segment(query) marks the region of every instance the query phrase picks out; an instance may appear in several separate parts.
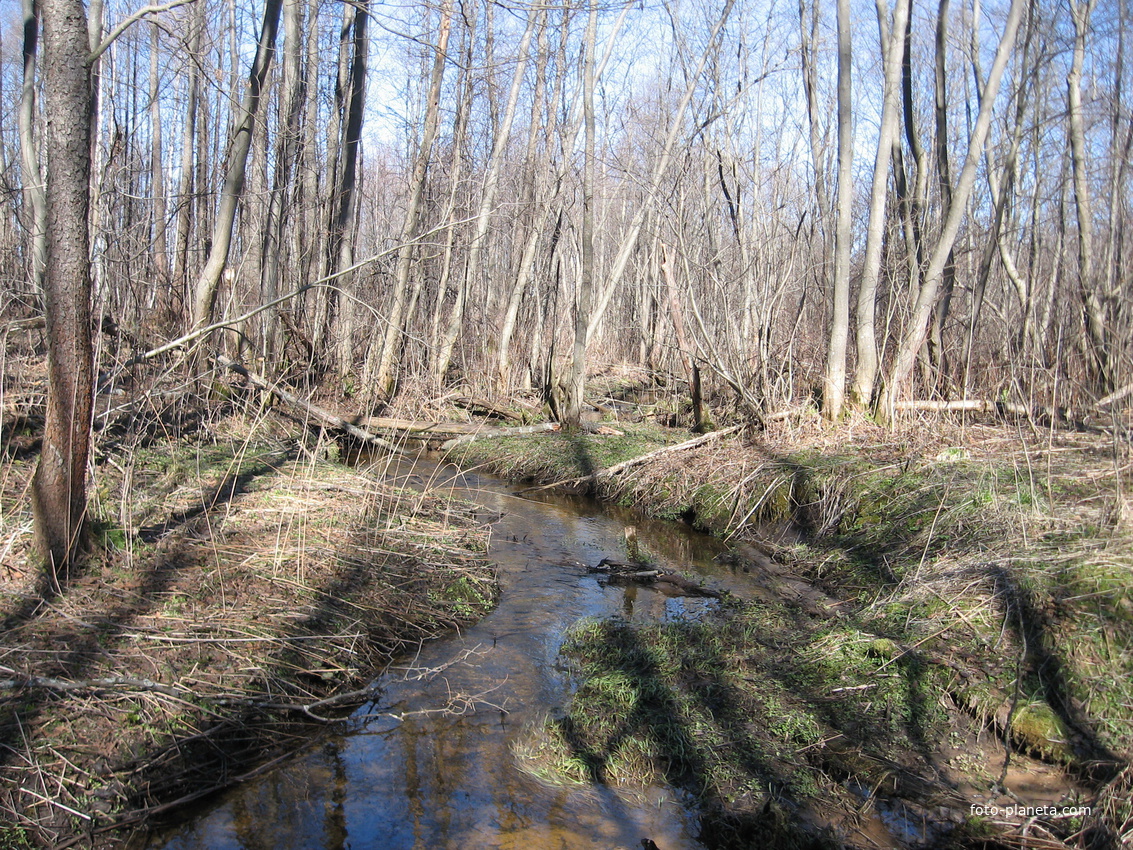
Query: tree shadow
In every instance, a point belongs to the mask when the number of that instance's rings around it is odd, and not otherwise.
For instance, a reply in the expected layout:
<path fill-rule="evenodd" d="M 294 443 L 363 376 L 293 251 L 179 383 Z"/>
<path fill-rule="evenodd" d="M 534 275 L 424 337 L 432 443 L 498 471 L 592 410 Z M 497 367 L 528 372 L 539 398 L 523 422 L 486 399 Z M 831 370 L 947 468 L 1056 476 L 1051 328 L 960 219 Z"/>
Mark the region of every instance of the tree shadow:
<path fill-rule="evenodd" d="M 258 463 L 242 471 L 224 475 L 219 483 L 207 489 L 200 502 L 157 526 L 141 530 L 139 537 L 148 543 L 161 541 L 149 567 L 123 587 L 104 586 L 92 577 L 89 598 L 75 599 L 81 581 L 93 571 L 93 564 L 70 574 L 68 582 L 55 582 L 42 578 L 34 596 L 18 601 L 6 611 L 0 624 L 0 634 L 5 645 L 22 647 L 22 657 L 31 661 L 35 669 L 19 670 L 15 681 L 26 675 L 75 681 L 83 681 L 96 661 L 105 657 L 136 620 L 153 613 L 163 596 L 169 592 L 184 571 L 201 565 L 202 556 L 192 542 L 211 539 L 210 513 L 236 499 L 253 480 L 274 470 L 284 461 L 282 457 L 271 463 Z M 19 758 L 29 743 L 26 732 L 46 704 L 65 695 L 48 687 L 15 687 L 0 693 L 0 762 Z M 59 617 L 59 603 L 65 599 L 79 607 Z"/>
<path fill-rule="evenodd" d="M 887 817 L 925 816 L 923 840 L 944 842 L 955 824 L 931 819 L 936 807 L 967 814 L 968 800 L 956 782 L 963 775 L 943 761 L 953 731 L 983 724 L 987 718 L 972 717 L 964 696 L 969 685 L 996 681 L 974 625 L 961 616 L 956 625 L 972 627 L 976 655 L 968 655 L 964 640 L 933 624 L 929 632 L 909 628 L 909 618 L 933 618 L 931 605 L 914 614 L 908 602 L 885 604 L 917 589 L 925 566 L 935 555 L 956 546 L 981 546 L 980 495 L 973 490 L 983 479 L 959 480 L 951 466 L 927 476 L 902 467 L 868 496 L 880 500 L 901 498 L 893 511 L 853 499 L 854 468 L 842 469 L 836 453 L 802 460 L 763 449 L 764 456 L 789 493 L 787 508 L 810 552 L 801 566 L 835 564 L 828 572 L 806 572 L 805 582 L 837 598 L 836 610 L 822 611 L 772 587 L 766 605 L 775 611 L 775 626 L 753 639 L 732 634 L 731 657 L 701 652 L 694 667 L 674 677 L 630 624 L 604 624 L 610 631 L 598 650 L 587 640 L 585 678 L 575 699 L 586 698 L 587 679 L 609 677 L 634 683 L 634 701 L 628 710 L 606 709 L 612 718 L 606 731 L 587 714 L 575 713 L 557 723 L 559 735 L 594 783 L 616 779 L 619 754 L 637 738 L 654 741 L 665 779 L 699 797 L 707 814 L 705 840 L 711 847 L 780 846 L 765 836 L 776 825 L 772 812 L 798 814 L 790 800 L 799 771 L 838 784 Z M 1067 658 L 1056 649 L 1051 622 L 1010 568 L 969 564 L 962 579 L 980 586 L 980 596 L 995 596 L 1003 621 L 1024 653 L 1022 691 L 1045 700 L 1072 735 L 1075 757 L 1070 772 L 1097 791 L 1127 766 L 1102 740 L 1084 705 L 1075 698 Z M 821 724 L 823 741 L 800 749 L 802 764 L 743 749 L 766 731 L 751 727 L 760 715 L 747 690 L 711 672 L 718 667 L 736 669 L 738 645 L 759 657 L 753 667 L 790 693 L 796 709 Z M 733 804 L 733 789 L 714 784 L 715 759 L 689 715 L 690 702 L 734 751 L 733 768 L 759 782 L 770 808 Z M 954 840 L 994 844 L 994 840 L 965 835 L 961 826 Z M 956 507 L 964 520 L 953 529 L 947 514 Z M 734 835 L 756 836 L 752 844 L 732 843 Z M 826 657 L 807 648 L 812 643 L 830 648 Z M 771 578 L 788 577 L 791 555 L 787 551 L 784 570 Z M 719 823 L 728 836 L 711 832 Z"/>
<path fill-rule="evenodd" d="M 620 693 L 613 703 L 589 702 L 585 693 L 575 697 L 587 702 L 585 719 L 572 714 L 554 722 L 572 757 L 584 765 L 587 777 L 593 783 L 616 784 L 622 774 L 658 772 L 666 784 L 686 790 L 697 801 L 701 824 L 700 840 L 711 848 L 830 848 L 837 845 L 828 834 L 800 827 L 798 804 L 793 801 L 794 767 L 753 746 L 749 735 L 752 719 L 744 698 L 715 672 L 724 668 L 725 661 L 716 650 L 697 644 L 704 653 L 678 676 L 696 678 L 691 708 L 669 682 L 655 647 L 643 641 L 641 632 L 628 622 L 610 621 L 603 623 L 600 669 L 590 681 L 615 682 Z M 711 764 L 706 751 L 705 728 L 694 728 L 694 723 L 710 723 L 713 740 L 731 740 L 729 767 L 761 788 L 759 805 L 735 805 L 720 782 L 719 766 Z M 607 717 L 594 723 L 593 711 L 607 712 Z"/>
<path fill-rule="evenodd" d="M 1073 749 L 1075 758 L 1071 766 L 1081 780 L 1096 788 L 1113 780 L 1126 766 L 1122 758 L 1100 740 L 1093 721 L 1087 715 L 1081 703 L 1073 698 L 1067 678 L 1065 662 L 1055 648 L 1048 615 L 1036 604 L 1033 593 L 1002 565 L 991 565 L 988 570 L 1005 624 L 1014 635 L 1020 647 L 1020 682 L 1016 684 L 1020 692 L 1043 699 L 1071 734 L 1068 742 Z"/>

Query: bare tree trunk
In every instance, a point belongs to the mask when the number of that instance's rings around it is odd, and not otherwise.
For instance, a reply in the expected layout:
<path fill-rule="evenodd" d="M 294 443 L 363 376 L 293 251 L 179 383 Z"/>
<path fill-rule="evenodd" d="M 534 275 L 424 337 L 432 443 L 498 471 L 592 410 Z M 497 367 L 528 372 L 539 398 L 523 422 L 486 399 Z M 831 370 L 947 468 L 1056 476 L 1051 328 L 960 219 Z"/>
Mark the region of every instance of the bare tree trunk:
<path fill-rule="evenodd" d="M 151 189 L 153 200 L 153 227 L 154 297 L 150 304 L 168 305 L 170 274 L 167 233 L 167 213 L 163 151 L 163 140 L 160 95 L 161 90 L 158 64 L 160 28 L 156 25 L 151 25 L 149 94 L 151 145 Z"/>
<path fill-rule="evenodd" d="M 851 43 L 849 0 L 837 0 L 838 58 L 838 161 L 837 218 L 835 234 L 835 261 L 832 294 L 832 312 L 828 343 L 823 393 L 823 416 L 833 421 L 841 415 L 844 399 L 846 375 L 846 357 L 849 329 L 849 321 L 852 190 L 852 160 Z"/>
<path fill-rule="evenodd" d="M 903 338 L 875 409 L 878 419 L 887 423 L 892 422 L 902 390 L 915 365 L 917 356 L 924 342 L 943 272 L 958 233 L 966 204 L 974 184 L 977 168 L 990 126 L 992 110 L 1002 76 L 1013 48 L 1023 9 L 1023 0 L 1012 0 L 1006 24 L 987 83 L 981 95 L 980 108 L 970 140 L 965 163 L 953 195 L 951 204 L 937 243 L 930 258 L 907 331 Z"/>
<path fill-rule="evenodd" d="M 949 0 L 941 0 L 938 13 L 936 33 L 935 65 L 934 108 L 936 128 L 936 154 L 937 176 L 941 194 L 941 218 L 946 219 L 953 201 L 948 139 L 947 81 L 946 64 Z M 955 269 L 954 254 L 950 251 L 943 269 L 941 296 L 935 305 L 928 340 L 929 363 L 935 374 L 935 383 L 939 383 L 944 372 L 943 327 L 950 309 L 950 303 L 955 281 Z M 978 61 L 979 2 L 975 6 L 971 48 L 973 57 Z"/>
<path fill-rule="evenodd" d="M 1073 170 L 1074 199 L 1078 228 L 1078 275 L 1079 291 L 1083 304 L 1090 358 L 1089 367 L 1090 377 L 1103 395 L 1113 391 L 1106 310 L 1098 294 L 1098 286 L 1095 280 L 1092 207 L 1086 167 L 1086 146 L 1081 98 L 1081 80 L 1085 49 L 1085 41 L 1095 0 L 1068 0 L 1075 31 L 1073 58 L 1070 72 L 1067 77 L 1069 137 Z"/>
<path fill-rule="evenodd" d="M 194 201 L 194 152 L 200 87 L 198 61 L 204 23 L 205 3 L 197 2 L 191 19 L 188 45 L 190 54 L 186 98 L 186 104 L 182 130 L 175 235 L 173 284 L 182 307 L 188 299 L 189 272 L 189 237 L 193 215 Z M 176 318 L 171 304 L 168 318 L 172 320 Z"/>
<path fill-rule="evenodd" d="M 42 173 L 40 167 L 39 148 L 35 133 L 37 48 L 39 35 L 39 0 L 22 0 L 23 26 L 23 79 L 18 119 L 21 157 L 21 183 L 31 211 L 29 226 L 32 244 L 30 270 L 33 291 L 37 299 L 43 299 L 47 246 L 46 240 L 47 206 Z"/>
<path fill-rule="evenodd" d="M 430 318 L 426 362 L 426 368 L 431 375 L 440 344 L 442 319 L 445 298 L 452 276 L 459 218 L 458 211 L 462 186 L 469 121 L 471 117 L 474 83 L 470 72 L 475 38 L 476 18 L 466 14 L 463 18 L 465 44 L 456 88 L 460 95 L 453 122 L 451 159 L 452 165 L 448 178 L 450 182 L 447 203 L 442 219 L 447 220 L 440 272 L 437 277 L 436 292 Z M 411 321 L 420 289 L 423 285 L 423 278 L 418 278 L 407 314 L 406 323 Z"/>
<path fill-rule="evenodd" d="M 894 10 L 892 29 L 887 35 L 887 9 L 884 0 L 878 0 L 877 9 L 880 39 L 884 56 L 884 82 L 883 107 L 871 191 L 865 253 L 857 304 L 856 327 L 857 363 L 853 393 L 857 403 L 867 407 L 871 402 L 880 360 L 876 338 L 876 303 L 884 232 L 888 181 L 892 152 L 897 133 L 898 101 L 910 0 L 897 0 Z"/>
<path fill-rule="evenodd" d="M 501 310 L 500 331 L 496 346 L 496 370 L 495 387 L 500 390 L 506 387 L 510 365 L 510 347 L 523 295 L 526 289 L 550 205 L 538 200 L 540 175 L 551 171 L 551 145 L 547 144 L 537 166 L 536 159 L 537 142 L 542 135 L 550 133 L 553 116 L 545 124 L 542 119 L 546 95 L 546 70 L 549 54 L 547 39 L 547 14 L 544 10 L 539 23 L 534 74 L 535 86 L 530 113 L 527 141 L 522 167 L 524 182 L 521 204 L 530 214 L 517 217 L 514 238 L 516 243 L 525 245 L 519 258 L 514 277 Z M 557 74 L 558 87 L 562 86 L 564 74 Z M 557 98 L 552 96 L 551 103 L 557 102 Z"/>
<path fill-rule="evenodd" d="M 298 163 L 299 179 L 297 254 L 298 271 L 301 281 L 320 279 L 320 263 L 323 256 L 321 236 L 325 220 L 322 215 L 320 179 L 325 168 L 325 163 L 320 163 L 318 154 L 319 106 L 319 19 L 321 3 L 316 0 L 307 3 L 307 27 L 305 53 L 305 101 L 303 107 L 303 130 Z M 303 304 L 296 305 L 296 313 L 302 315 Z M 320 300 L 317 291 L 311 300 Z"/>
<path fill-rule="evenodd" d="M 330 224 L 328 244 L 328 274 L 336 274 L 353 265 L 353 229 L 356 211 L 358 171 L 365 98 L 365 82 L 368 52 L 368 0 L 356 0 L 352 29 L 350 67 L 344 95 L 345 120 L 342 141 L 342 164 L 335 196 L 335 207 Z M 338 278 L 338 286 L 345 290 L 350 288 L 352 274 L 345 274 Z M 321 337 L 324 343 L 329 342 L 330 326 L 333 319 L 331 314 Z M 343 334 L 349 356 L 353 352 L 348 333 Z M 350 358 L 340 356 L 340 375 L 345 372 L 343 361 Z M 317 351 L 322 349 L 316 344 Z"/>
<path fill-rule="evenodd" d="M 1016 108 L 1010 147 L 1001 171 L 1002 179 L 998 178 L 990 156 L 985 156 L 985 165 L 993 209 L 992 228 L 983 252 L 972 289 L 972 303 L 967 332 L 964 355 L 962 397 L 967 399 L 969 391 L 972 352 L 986 294 L 987 285 L 994 256 L 998 254 L 1009 278 L 1015 287 L 1023 313 L 1022 327 L 1018 336 L 1018 351 L 1022 354 L 1029 332 L 1029 327 L 1033 311 L 1032 296 L 1028 287 L 1022 280 L 1003 234 L 1003 224 L 1010 197 L 1014 189 L 1017 160 L 1026 116 L 1030 46 L 1034 28 L 1034 6 L 1028 8 L 1028 18 L 1020 64 L 1022 70 L 1016 96 Z M 982 72 L 979 67 L 978 54 L 973 53 L 972 64 L 977 85 L 982 84 Z"/>
<path fill-rule="evenodd" d="M 717 21 L 708 37 L 705 49 L 694 72 L 689 75 L 684 96 L 670 120 L 670 125 L 659 156 L 652 170 L 644 201 L 637 210 L 622 240 L 610 270 L 603 276 L 605 280 L 589 321 L 587 338 L 593 335 L 603 316 L 613 294 L 623 276 L 637 242 L 646 216 L 655 202 L 660 184 L 670 165 L 676 140 L 682 129 L 685 114 L 705 66 L 716 47 L 716 40 L 727 21 L 736 0 L 726 0 Z"/>
<path fill-rule="evenodd" d="M 68 570 L 84 554 L 86 533 L 86 469 L 89 455 L 92 402 L 91 288 L 88 219 L 90 200 L 91 83 L 86 12 L 82 0 L 46 0 L 44 7 L 45 84 L 47 124 L 47 240 L 44 295 L 48 356 L 48 389 L 42 450 L 33 481 L 33 503 L 37 546 L 55 581 L 66 578 Z"/>
<path fill-rule="evenodd" d="M 437 42 L 427 95 L 423 134 L 410 181 L 409 198 L 401 231 L 392 303 L 381 344 L 371 344 L 364 380 L 370 405 L 380 398 L 389 398 L 394 386 L 393 371 L 403 343 L 405 308 L 408 296 L 410 274 L 416 249 L 415 244 L 421 199 L 424 192 L 427 173 L 439 122 L 440 99 L 451 29 L 453 0 L 445 0 L 441 12 Z M 376 363 L 372 362 L 375 354 L 380 354 Z"/>
<path fill-rule="evenodd" d="M 814 187 L 818 210 L 819 227 L 825 230 L 830 206 L 824 171 L 824 146 L 820 134 L 819 104 L 817 98 L 817 75 L 814 55 L 819 34 L 818 0 L 812 0 L 810 11 L 810 25 L 808 30 L 805 0 L 799 0 L 801 59 L 804 92 L 807 104 L 809 141 L 814 172 Z M 824 234 L 824 248 L 828 241 Z M 825 270 L 822 275 L 825 286 Z"/>
<path fill-rule="evenodd" d="M 519 58 L 515 70 L 504 115 L 495 135 L 493 147 L 484 181 L 484 185 L 476 219 L 476 224 L 463 275 L 449 319 L 446 330 L 439 343 L 432 369 L 433 380 L 439 386 L 443 383 L 461 327 L 469 294 L 474 281 L 481 271 L 481 259 L 496 200 L 503 157 L 510 135 L 519 95 L 529 58 L 529 47 L 540 12 L 538 6 L 532 6 L 528 13 L 526 28 L 517 51 Z"/>
<path fill-rule="evenodd" d="M 578 428 L 581 422 L 585 385 L 589 318 L 595 269 L 594 244 L 594 196 L 595 128 L 594 98 L 597 26 L 597 2 L 591 0 L 585 39 L 585 54 L 583 74 L 583 112 L 585 128 L 582 194 L 583 198 L 582 227 L 580 235 L 581 269 L 575 311 L 574 337 L 567 399 L 561 422 L 568 428 Z"/>
<path fill-rule="evenodd" d="M 283 85 L 280 134 L 281 143 L 276 162 L 264 231 L 261 285 L 262 302 L 269 305 L 278 297 L 281 259 L 286 225 L 290 220 L 293 183 L 299 153 L 303 102 L 301 0 L 284 0 L 282 12 L 284 24 L 284 52 L 282 64 Z M 281 333 L 278 321 L 278 308 L 270 308 L 263 318 L 262 351 L 266 365 L 274 362 L 280 347 Z"/>
<path fill-rule="evenodd" d="M 534 262 L 539 239 L 545 230 L 553 212 L 561 210 L 560 195 L 565 178 L 569 157 L 564 156 L 558 163 L 552 179 L 553 189 L 552 196 L 538 206 L 539 211 L 529 233 L 528 240 L 521 258 L 501 327 L 497 372 L 497 378 L 501 386 L 507 379 L 509 351 L 523 295 L 533 274 Z M 616 44 L 616 40 L 634 0 L 628 0 L 610 30 L 603 55 L 595 71 L 595 84 L 601 79 Z M 561 146 L 562 150 L 570 152 L 574 149 L 584 122 L 584 112 L 581 99 L 572 110 Z M 565 44 L 561 44 L 559 52 L 560 65 L 565 64 Z M 548 144 L 547 154 L 543 161 L 544 170 L 549 166 L 550 148 Z M 569 21 L 565 17 L 562 24 L 565 39 Z M 561 90 L 550 102 L 557 103 L 561 96 Z"/>
<path fill-rule="evenodd" d="M 213 230 L 211 251 L 194 287 L 194 300 L 191 324 L 194 329 L 206 326 L 211 320 L 218 288 L 227 263 L 236 213 L 243 190 L 248 156 L 261 94 L 274 52 L 282 0 L 265 0 L 265 10 L 255 58 L 249 77 L 247 89 L 235 115 L 233 135 L 227 156 L 228 168 L 221 194 L 221 202 Z"/>
<path fill-rule="evenodd" d="M 338 211 L 339 190 L 342 184 L 344 159 L 344 125 L 348 119 L 352 36 L 358 7 L 350 3 L 342 5 L 342 21 L 338 30 L 338 45 L 334 93 L 334 106 L 330 111 L 326 129 L 325 174 L 325 188 L 321 194 L 327 198 L 316 213 L 316 228 L 313 241 L 313 249 L 316 253 L 315 279 L 321 279 L 328 274 L 330 265 L 336 260 L 333 242 L 334 221 Z M 339 292 L 337 285 L 316 290 L 313 323 L 311 334 L 315 357 L 321 361 L 325 359 L 331 332 L 336 317 Z"/>

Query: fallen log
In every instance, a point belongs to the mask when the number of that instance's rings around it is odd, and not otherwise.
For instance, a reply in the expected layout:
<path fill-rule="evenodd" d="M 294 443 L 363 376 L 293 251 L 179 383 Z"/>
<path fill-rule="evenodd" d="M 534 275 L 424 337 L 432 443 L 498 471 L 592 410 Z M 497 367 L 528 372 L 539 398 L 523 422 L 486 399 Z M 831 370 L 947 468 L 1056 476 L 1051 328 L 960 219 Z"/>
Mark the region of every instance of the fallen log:
<path fill-rule="evenodd" d="M 600 573 L 606 576 L 607 582 L 617 584 L 630 584 L 651 587 L 674 596 L 684 596 L 720 599 L 721 594 L 674 572 L 664 571 L 652 566 L 635 562 L 625 562 L 604 558 L 596 566 L 587 568 L 589 573 Z"/>
<path fill-rule="evenodd" d="M 981 399 L 957 399 L 953 400 L 913 400 L 898 402 L 895 408 L 900 411 L 951 412 L 978 412 L 991 413 L 1002 417 L 1015 416 L 1042 425 L 1060 426 L 1082 432 L 1111 434 L 1116 426 L 1115 422 L 1092 422 L 1088 413 L 1083 417 L 1074 415 L 1065 408 L 1042 405 L 1031 406 L 1016 402 Z M 1102 399 L 1095 407 L 1103 417 L 1111 417 L 1099 409 L 1105 404 L 1109 404 L 1124 397 L 1119 393 Z"/>
<path fill-rule="evenodd" d="M 441 445 L 441 450 L 446 452 L 461 445 L 472 442 L 478 439 L 529 435 L 538 433 L 559 431 L 560 427 L 558 423 L 549 422 L 506 428 L 479 428 L 474 432 L 448 440 Z"/>
<path fill-rule="evenodd" d="M 1096 407 L 1100 408 L 1104 408 L 1133 394 L 1133 384 L 1129 384 L 1104 397 L 1097 402 Z"/>
<path fill-rule="evenodd" d="M 383 448 L 395 454 L 406 454 L 403 450 L 389 442 L 310 402 L 302 399 L 238 363 L 223 355 L 217 355 L 215 359 L 218 365 L 237 373 L 258 388 L 271 393 L 287 405 L 302 411 L 308 416 L 326 426 L 342 431 L 363 442 Z"/>
<path fill-rule="evenodd" d="M 453 404 L 471 411 L 475 414 L 478 413 L 499 419 L 510 421 L 523 422 L 523 417 L 515 412 L 498 406 L 484 399 L 464 396 L 460 396 L 453 399 Z"/>
<path fill-rule="evenodd" d="M 475 434 L 485 428 L 484 424 L 422 420 L 410 420 L 388 417 L 360 417 L 352 417 L 349 421 L 358 426 L 373 431 L 389 431 L 414 439 L 431 439 Z"/>

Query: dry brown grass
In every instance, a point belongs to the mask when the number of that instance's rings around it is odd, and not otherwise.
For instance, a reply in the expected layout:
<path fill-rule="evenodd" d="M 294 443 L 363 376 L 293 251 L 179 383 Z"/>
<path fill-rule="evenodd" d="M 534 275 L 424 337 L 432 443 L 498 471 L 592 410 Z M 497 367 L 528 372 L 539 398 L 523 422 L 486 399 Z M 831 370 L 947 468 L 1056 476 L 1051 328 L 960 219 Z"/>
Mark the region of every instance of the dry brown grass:
<path fill-rule="evenodd" d="M 484 558 L 487 532 L 470 511 L 437 496 L 398 491 L 381 482 L 380 470 L 366 471 L 323 460 L 327 445 L 295 449 L 298 434 L 291 428 L 289 450 L 257 414 L 215 415 L 193 440 L 169 439 L 140 428 L 100 444 L 91 505 L 98 545 L 87 566 L 58 588 L 43 587 L 30 550 L 30 523 L 26 495 L 32 460 L 9 456 L 0 468 L 0 629 L 0 808 L 4 812 L 0 846 L 114 844 L 121 828 L 226 784 L 300 745 L 318 723 L 373 695 L 364 691 L 393 653 L 479 617 L 495 600 L 494 572 Z"/>

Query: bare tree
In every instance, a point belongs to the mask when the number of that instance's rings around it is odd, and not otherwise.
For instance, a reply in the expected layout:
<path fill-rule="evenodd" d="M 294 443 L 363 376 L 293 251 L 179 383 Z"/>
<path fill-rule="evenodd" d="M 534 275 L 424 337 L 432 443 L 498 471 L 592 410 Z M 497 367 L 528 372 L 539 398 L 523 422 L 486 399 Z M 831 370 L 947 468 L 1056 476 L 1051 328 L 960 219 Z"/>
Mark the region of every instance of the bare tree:
<path fill-rule="evenodd" d="M 265 0 L 265 10 L 255 58 L 250 73 L 246 90 L 233 119 L 233 132 L 227 157 L 228 167 L 221 195 L 220 205 L 213 231 L 211 251 L 195 285 L 191 325 L 194 329 L 206 326 L 211 319 L 220 282 L 228 261 L 234 221 L 244 185 L 247 160 L 250 149 L 261 94 L 273 56 L 282 0 Z"/>
<path fill-rule="evenodd" d="M 852 120 L 851 45 L 849 0 L 838 0 L 837 9 L 838 51 L 838 159 L 837 220 L 835 230 L 835 260 L 832 293 L 832 312 L 829 332 L 823 395 L 823 415 L 831 420 L 840 416 L 844 401 L 849 320 L 852 192 L 853 133 Z"/>
<path fill-rule="evenodd" d="M 594 199 L 595 131 L 594 97 L 597 29 L 597 0 L 590 1 L 585 43 L 585 52 L 583 76 L 583 110 L 585 129 L 583 173 L 583 215 L 581 235 L 581 265 L 575 309 L 574 336 L 567 400 L 561 418 L 565 426 L 577 428 L 581 422 L 587 357 L 588 329 L 595 271 L 594 244 Z"/>
<path fill-rule="evenodd" d="M 1098 294 L 1098 287 L 1095 279 L 1092 206 L 1086 166 L 1086 144 L 1081 96 L 1081 81 L 1085 52 L 1085 44 L 1095 0 L 1068 0 L 1075 33 L 1072 65 L 1067 77 L 1068 122 L 1078 240 L 1078 287 L 1084 310 L 1084 316 L 1090 355 L 1089 365 L 1091 378 L 1103 395 L 1113 390 L 1108 322 L 1104 305 Z"/>
<path fill-rule="evenodd" d="M 190 273 L 189 266 L 189 244 L 194 205 L 193 191 L 195 174 L 194 161 L 194 151 L 197 133 L 197 119 L 200 96 L 200 70 L 196 59 L 200 53 L 206 5 L 202 0 L 198 0 L 188 26 L 189 30 L 186 43 L 189 54 L 188 73 L 186 82 L 185 105 L 180 141 L 181 145 L 177 194 L 177 210 L 175 220 L 173 284 L 176 289 L 176 295 L 184 304 L 187 300 Z M 173 318 L 172 303 L 169 318 Z"/>
<path fill-rule="evenodd" d="M 36 72 L 39 30 L 39 5 L 37 0 L 22 0 L 23 26 L 23 78 L 18 120 L 19 124 L 22 184 L 30 208 L 31 252 L 30 270 L 33 290 L 37 297 L 43 298 L 44 277 L 46 263 L 46 198 L 40 164 L 40 153 L 35 131 L 36 101 Z"/>
<path fill-rule="evenodd" d="M 464 274 L 461 280 L 445 331 L 439 341 L 432 363 L 432 377 L 437 386 L 442 385 L 451 360 L 454 347 L 461 331 L 466 306 L 474 279 L 482 273 L 481 260 L 487 247 L 485 243 L 499 188 L 499 179 L 523 80 L 529 59 L 529 45 L 541 13 L 537 6 L 532 6 L 528 13 L 527 22 L 517 53 L 518 57 L 503 117 L 499 122 L 492 120 L 495 128 L 493 145 L 483 182 L 483 189 L 476 216 L 475 228 L 469 248 Z"/>
<path fill-rule="evenodd" d="M 402 344 L 406 303 L 409 296 L 409 280 L 414 256 L 421 201 L 424 192 L 427 173 L 439 122 L 441 90 L 445 67 L 448 61 L 448 44 L 451 31 L 453 5 L 452 0 L 446 0 L 442 7 L 437 40 L 427 96 L 423 131 L 409 185 L 409 199 L 401 231 L 392 304 L 380 345 L 375 340 L 370 346 L 364 381 L 370 394 L 369 402 L 391 395 L 393 387 L 393 369 Z"/>
<path fill-rule="evenodd" d="M 86 539 L 86 468 L 89 455 L 92 403 L 91 287 L 88 220 L 90 201 L 91 123 L 91 84 L 86 10 L 81 0 L 46 0 L 43 7 L 45 84 L 47 124 L 47 238 L 44 290 L 48 356 L 48 392 L 41 454 L 32 485 L 37 545 L 55 580 L 65 578 L 69 569 L 84 554 Z"/>
<path fill-rule="evenodd" d="M 856 338 L 857 360 L 853 393 L 858 404 L 867 406 L 871 403 L 874 386 L 879 366 L 879 355 L 876 337 L 876 311 L 877 289 L 881 268 L 882 243 L 884 234 L 887 193 L 891 158 L 897 131 L 899 89 L 901 81 L 910 0 L 897 0 L 893 13 L 892 27 L 887 26 L 888 9 L 884 0 L 878 0 L 877 9 L 880 41 L 884 59 L 884 81 L 883 106 L 870 197 L 866 242 L 856 312 Z"/>
<path fill-rule="evenodd" d="M 886 377 L 885 386 L 875 407 L 876 414 L 881 421 L 892 422 L 897 402 L 914 367 L 917 355 L 923 345 L 945 267 L 958 233 L 966 204 L 974 185 L 978 165 L 990 126 L 993 106 L 1002 76 L 1013 48 L 1023 9 L 1023 0 L 1012 0 L 1006 23 L 988 79 L 981 94 L 980 109 L 970 138 L 964 166 L 952 195 L 952 201 L 927 267 L 909 325 L 901 342 L 894 362 Z"/>

